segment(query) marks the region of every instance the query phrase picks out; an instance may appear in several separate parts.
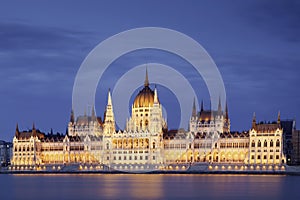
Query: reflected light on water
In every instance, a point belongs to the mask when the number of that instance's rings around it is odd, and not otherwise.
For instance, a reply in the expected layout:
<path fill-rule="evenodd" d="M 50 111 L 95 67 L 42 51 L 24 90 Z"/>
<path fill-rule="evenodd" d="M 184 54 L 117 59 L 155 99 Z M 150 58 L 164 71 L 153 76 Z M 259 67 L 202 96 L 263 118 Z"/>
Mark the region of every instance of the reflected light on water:
<path fill-rule="evenodd" d="M 73 174 L 65 175 L 1 175 L 1 199 L 70 199 L 74 200 L 81 199 L 196 199 L 249 199 L 253 199 L 257 200 L 262 199 L 300 199 L 300 194 L 298 191 L 298 186 L 300 181 L 300 177 L 296 176 L 264 175 L 211 175 L 165 174 L 161 175 L 157 174 L 103 174 L 77 175 Z"/>

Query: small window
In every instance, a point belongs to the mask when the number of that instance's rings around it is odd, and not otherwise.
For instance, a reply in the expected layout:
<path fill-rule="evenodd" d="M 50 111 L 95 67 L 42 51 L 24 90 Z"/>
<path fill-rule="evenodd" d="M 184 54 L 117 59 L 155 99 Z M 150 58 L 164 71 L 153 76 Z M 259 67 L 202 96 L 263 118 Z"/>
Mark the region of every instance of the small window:
<path fill-rule="evenodd" d="M 258 143 L 258 147 L 261 147 L 261 141 L 259 139 Z"/>
<path fill-rule="evenodd" d="M 270 142 L 270 147 L 273 147 L 274 146 L 273 141 L 272 139 Z"/>
<path fill-rule="evenodd" d="M 280 147 L 280 141 L 277 139 L 276 143 L 276 147 Z"/>
<path fill-rule="evenodd" d="M 264 147 L 267 147 L 267 141 L 265 139 L 264 143 Z"/>

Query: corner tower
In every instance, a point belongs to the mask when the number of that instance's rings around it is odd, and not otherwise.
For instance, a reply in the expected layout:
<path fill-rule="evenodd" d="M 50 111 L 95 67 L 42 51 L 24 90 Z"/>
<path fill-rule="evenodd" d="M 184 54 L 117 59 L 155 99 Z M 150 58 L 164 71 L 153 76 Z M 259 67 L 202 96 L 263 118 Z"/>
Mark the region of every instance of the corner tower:
<path fill-rule="evenodd" d="M 115 122 L 113 110 L 112 100 L 110 90 L 108 92 L 108 99 L 106 108 L 104 118 L 104 134 L 111 134 L 115 132 Z"/>

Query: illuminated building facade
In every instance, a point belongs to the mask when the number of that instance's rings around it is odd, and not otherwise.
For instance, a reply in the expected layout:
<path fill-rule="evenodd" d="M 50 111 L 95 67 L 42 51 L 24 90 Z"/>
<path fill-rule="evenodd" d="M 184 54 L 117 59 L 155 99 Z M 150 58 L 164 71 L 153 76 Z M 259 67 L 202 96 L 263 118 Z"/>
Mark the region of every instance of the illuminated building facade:
<path fill-rule="evenodd" d="M 149 85 L 147 71 L 144 86 L 134 99 L 131 116 L 127 121 L 125 131 L 116 130 L 112 98 L 108 91 L 107 104 L 103 120 L 95 115 L 94 108 L 91 115 L 78 116 L 76 121 L 72 110 L 67 134 L 45 134 L 35 129 L 35 125 L 30 131 L 20 132 L 17 125 L 15 136 L 13 140 L 13 157 L 11 161 L 13 168 L 32 169 L 39 169 L 46 166 L 60 167 L 80 165 L 80 170 L 84 164 L 92 167 L 96 165 L 116 169 L 146 169 L 147 167 L 159 169 L 172 164 L 213 163 L 231 163 L 251 165 L 272 165 L 286 163 L 282 148 L 282 131 L 279 114 L 277 122 L 272 124 L 262 123 L 257 124 L 254 116 L 251 130 L 247 132 L 237 133 L 230 132 L 230 122 L 227 105 L 224 112 L 219 101 L 218 111 L 204 110 L 202 102 L 200 111 L 198 114 L 194 103 L 189 124 L 189 131 L 181 130 L 167 131 L 167 124 L 162 114 L 162 107 L 159 100 L 157 89 L 152 90 Z"/>
<path fill-rule="evenodd" d="M 278 117 L 277 122 L 269 123 L 256 123 L 256 117 L 254 113 L 252 124 L 252 127 L 249 134 L 250 147 L 249 158 L 249 164 L 276 164 L 285 163 L 285 157 L 283 153 L 283 130 L 280 124 L 280 113 L 278 113 Z"/>

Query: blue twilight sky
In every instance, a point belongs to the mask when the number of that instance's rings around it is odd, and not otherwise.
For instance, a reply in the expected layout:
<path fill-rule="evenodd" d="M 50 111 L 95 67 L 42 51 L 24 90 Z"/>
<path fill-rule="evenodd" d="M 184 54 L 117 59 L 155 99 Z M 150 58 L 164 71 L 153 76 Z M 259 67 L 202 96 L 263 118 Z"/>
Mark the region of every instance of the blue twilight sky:
<path fill-rule="evenodd" d="M 278 110 L 280 110 L 282 118 L 294 118 L 300 120 L 299 104 L 300 100 L 299 78 L 300 72 L 300 2 L 295 0 L 281 1 L 272 0 L 242 1 L 92 1 L 30 1 L 19 1 L 0 1 L 0 117 L 0 139 L 11 141 L 17 121 L 21 129 L 30 129 L 33 121 L 40 130 L 47 132 L 52 128 L 57 132 L 65 132 L 72 104 L 72 89 L 76 73 L 87 54 L 100 42 L 113 35 L 132 28 L 150 26 L 170 28 L 184 33 L 198 41 L 208 52 L 216 63 L 222 75 L 226 87 L 230 118 L 233 130 L 246 130 L 250 128 L 252 115 L 256 112 L 258 120 L 272 121 L 276 119 Z M 171 65 L 182 62 L 177 58 L 164 52 L 149 51 L 130 53 L 113 64 L 129 67 L 153 61 Z M 120 76 L 122 71 L 115 71 L 113 66 L 107 70 L 107 76 L 98 87 L 96 102 L 97 113 L 102 116 L 106 101 L 106 92 Z M 176 127 L 178 112 L 178 103 L 173 94 L 165 88 L 158 86 L 162 103 L 167 104 L 169 128 Z M 197 96 L 209 104 L 207 90 L 200 79 L 199 83 Z M 193 72 L 188 69 L 183 74 L 193 83 Z"/>

